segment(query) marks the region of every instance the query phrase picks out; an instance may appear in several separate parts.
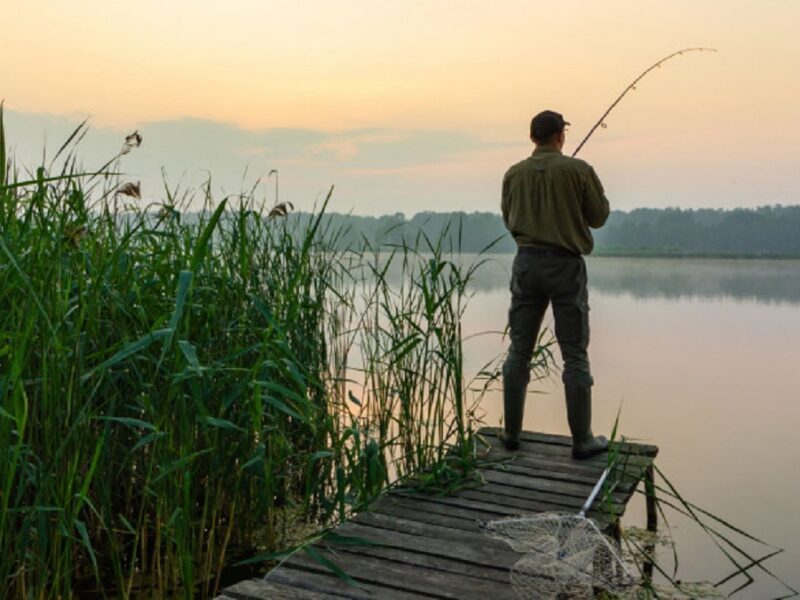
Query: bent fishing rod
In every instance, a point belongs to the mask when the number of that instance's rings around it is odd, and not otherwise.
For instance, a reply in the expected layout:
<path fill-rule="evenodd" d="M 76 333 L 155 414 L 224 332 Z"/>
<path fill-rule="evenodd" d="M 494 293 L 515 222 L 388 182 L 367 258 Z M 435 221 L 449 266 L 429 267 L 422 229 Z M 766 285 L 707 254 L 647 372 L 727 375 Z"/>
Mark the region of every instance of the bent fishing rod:
<path fill-rule="evenodd" d="M 713 48 L 701 47 L 692 47 L 679 50 L 661 59 L 649 67 L 635 78 L 622 92 L 607 109 L 585 136 L 571 156 L 575 157 L 587 141 L 598 128 L 606 128 L 605 120 L 611 112 L 630 91 L 635 90 L 638 83 L 653 70 L 660 68 L 662 64 L 674 57 L 689 52 L 702 52 L 706 51 L 711 52 L 716 52 L 717 50 Z"/>

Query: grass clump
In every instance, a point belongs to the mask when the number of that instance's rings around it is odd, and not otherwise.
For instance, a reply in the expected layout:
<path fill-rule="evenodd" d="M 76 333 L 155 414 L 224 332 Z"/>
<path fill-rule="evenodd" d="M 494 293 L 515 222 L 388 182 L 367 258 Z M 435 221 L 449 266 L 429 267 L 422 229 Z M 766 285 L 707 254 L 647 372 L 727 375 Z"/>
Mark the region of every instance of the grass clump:
<path fill-rule="evenodd" d="M 328 198 L 315 214 L 269 218 L 251 193 L 214 201 L 207 185 L 200 212 L 188 213 L 189 199 L 168 192 L 159 205 L 142 206 L 138 186 L 125 185 L 105 171 L 118 165 L 116 159 L 93 175 L 82 175 L 70 144 L 84 135 L 81 125 L 58 155 L 62 162 L 22 178 L 6 157 L 0 111 L 0 443 L 5 459 L 0 462 L 0 596 L 7 598 L 68 598 L 78 596 L 213 596 L 230 565 L 257 552 L 277 552 L 291 544 L 300 524 L 318 528 L 338 521 L 404 475 L 429 468 L 445 457 L 467 470 L 473 430 L 469 386 L 465 381 L 460 324 L 474 267 L 449 260 L 442 245 L 420 237 L 388 254 L 337 246 L 342 230 L 333 228 L 324 214 Z M 390 285 L 386 273 L 389 264 L 401 266 L 400 286 Z"/>

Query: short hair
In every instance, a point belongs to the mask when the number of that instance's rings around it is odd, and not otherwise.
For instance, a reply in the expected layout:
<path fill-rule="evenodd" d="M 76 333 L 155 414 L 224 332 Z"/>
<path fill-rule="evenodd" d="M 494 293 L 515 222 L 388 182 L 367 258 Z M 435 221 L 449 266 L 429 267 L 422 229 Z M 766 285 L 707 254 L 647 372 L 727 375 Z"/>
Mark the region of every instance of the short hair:
<path fill-rule="evenodd" d="M 548 144 L 553 142 L 557 135 L 563 132 L 565 126 L 570 123 L 566 122 L 561 114 L 550 110 L 546 110 L 539 113 L 532 118 L 530 126 L 530 137 L 538 144 Z"/>

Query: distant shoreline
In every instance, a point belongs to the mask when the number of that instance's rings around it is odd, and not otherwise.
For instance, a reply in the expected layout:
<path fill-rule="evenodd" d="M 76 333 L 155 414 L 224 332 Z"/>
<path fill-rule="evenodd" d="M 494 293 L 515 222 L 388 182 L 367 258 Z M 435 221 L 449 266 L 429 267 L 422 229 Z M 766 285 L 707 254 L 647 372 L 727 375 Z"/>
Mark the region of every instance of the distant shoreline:
<path fill-rule="evenodd" d="M 774 254 L 752 253 L 697 253 L 674 251 L 643 250 L 637 251 L 615 250 L 595 249 L 592 253 L 586 256 L 597 258 L 654 258 L 677 259 L 719 259 L 742 260 L 800 260 L 800 254 Z M 513 250 L 491 251 L 488 254 L 503 255 L 513 255 L 517 252 Z M 463 250 L 461 254 L 475 254 L 477 253 Z"/>
<path fill-rule="evenodd" d="M 612 211 L 605 226 L 592 232 L 595 256 L 678 258 L 764 259 L 800 259 L 800 205 L 787 206 L 766 206 L 753 209 L 720 210 L 710 209 L 636 209 L 629 212 Z M 416 214 L 409 219 L 400 213 L 378 217 L 332 214 L 326 215 L 332 227 L 341 227 L 343 232 L 341 242 L 359 245 L 363 240 L 372 245 L 402 245 L 423 236 L 428 240 L 433 240 L 442 247 L 477 252 L 488 250 L 494 253 L 515 253 L 516 245 L 499 215 L 494 213 L 445 213 L 428 212 Z"/>
<path fill-rule="evenodd" d="M 796 260 L 800 259 L 800 255 L 796 254 L 770 254 L 748 253 L 702 253 L 680 252 L 656 251 L 628 251 L 606 250 L 595 250 L 590 256 L 594 257 L 615 258 L 659 258 L 682 259 L 721 259 L 744 260 Z"/>

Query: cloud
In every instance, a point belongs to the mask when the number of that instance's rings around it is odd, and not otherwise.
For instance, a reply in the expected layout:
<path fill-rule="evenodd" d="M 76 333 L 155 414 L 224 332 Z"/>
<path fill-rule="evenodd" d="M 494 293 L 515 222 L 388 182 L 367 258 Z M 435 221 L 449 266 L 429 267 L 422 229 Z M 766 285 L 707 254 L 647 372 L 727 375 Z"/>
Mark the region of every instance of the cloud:
<path fill-rule="evenodd" d="M 354 168 L 387 168 L 413 166 L 445 161 L 466 152 L 493 144 L 464 132 L 445 130 L 409 130 L 376 128 L 335 131 L 298 128 L 245 129 L 235 125 L 208 120 L 188 119 L 142 123 L 139 128 L 159 154 L 165 154 L 171 157 L 186 157 L 196 164 L 216 160 L 222 152 L 227 155 L 254 157 L 292 162 L 303 161 Z"/>
<path fill-rule="evenodd" d="M 173 171 L 207 170 L 224 179 L 231 170 L 239 173 L 250 163 L 306 164 L 310 170 L 316 167 L 345 168 L 355 173 L 373 169 L 376 173 L 448 162 L 478 150 L 496 147 L 496 143 L 465 132 L 449 130 L 412 130 L 381 128 L 367 128 L 335 131 L 301 128 L 246 129 L 232 124 L 197 118 L 183 118 L 172 120 L 139 123 L 129 129 L 138 129 L 144 137 L 142 148 L 129 158 L 129 167 Z M 44 145 L 55 149 L 80 122 L 79 118 L 6 111 L 8 137 L 20 160 L 25 163 L 39 162 Z M 101 163 L 116 152 L 125 132 L 107 127 L 92 127 L 90 122 L 90 129 L 80 147 L 80 154 L 86 163 Z"/>
<path fill-rule="evenodd" d="M 343 166 L 354 169 L 371 169 L 382 170 L 402 167 L 423 166 L 451 161 L 479 148 L 490 148 L 493 144 L 477 137 L 463 132 L 444 130 L 383 130 L 369 135 L 343 135 L 339 140 L 349 143 L 353 150 Z"/>
<path fill-rule="evenodd" d="M 216 196 L 248 190 L 261 180 L 260 192 L 272 202 L 275 181 L 267 182 L 267 174 L 272 168 L 280 171 L 281 198 L 302 204 L 304 199 L 312 199 L 336 183 L 342 210 L 364 206 L 367 213 L 389 211 L 398 202 L 418 202 L 424 209 L 442 189 L 450 191 L 472 189 L 476 175 L 475 157 L 491 155 L 506 145 L 466 132 L 443 129 L 438 130 L 375 128 L 332 130 L 281 127 L 249 130 L 233 124 L 204 119 L 183 118 L 134 124 L 127 130 L 91 126 L 76 151 L 86 169 L 98 168 L 118 152 L 125 135 L 137 128 L 143 136 L 142 146 L 123 158 L 119 166 L 126 180 L 141 181 L 145 201 L 159 201 L 163 197 L 164 175 L 171 189 L 196 190 L 210 178 Z M 43 149 L 51 157 L 81 121 L 79 117 L 35 114 L 6 110 L 7 139 L 18 163 L 32 168 L 41 164 Z"/>
<path fill-rule="evenodd" d="M 255 188 L 258 199 L 267 205 L 274 203 L 276 178 L 266 178 L 271 169 L 279 170 L 280 196 L 306 211 L 335 184 L 333 210 L 369 214 L 431 210 L 496 210 L 503 171 L 531 151 L 525 140 L 486 139 L 471 132 L 448 129 L 408 129 L 381 127 L 335 130 L 284 127 L 252 129 L 206 119 L 186 118 L 136 123 L 125 129 L 90 126 L 76 152 L 86 171 L 98 168 L 119 152 L 126 134 L 137 128 L 143 136 L 143 145 L 122 158 L 118 166 L 124 181 L 141 182 L 143 203 L 164 201 L 164 175 L 171 191 L 190 194 L 211 180 L 211 192 L 216 199 Z M 700 149 L 693 153 L 678 136 L 669 149 L 671 160 L 665 161 L 662 154 L 651 153 L 620 137 L 612 140 L 605 131 L 581 154 L 597 168 L 614 208 L 629 209 L 638 206 L 748 206 L 773 203 L 796 204 L 797 154 L 774 155 L 767 168 L 749 169 L 746 157 L 718 156 Z M 30 171 L 52 157 L 81 121 L 82 117 L 26 113 L 5 108 L 6 141 L 21 171 Z M 199 205 L 203 194 L 195 195 Z"/>

